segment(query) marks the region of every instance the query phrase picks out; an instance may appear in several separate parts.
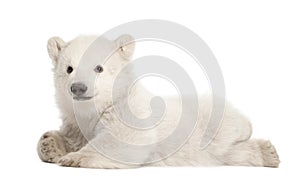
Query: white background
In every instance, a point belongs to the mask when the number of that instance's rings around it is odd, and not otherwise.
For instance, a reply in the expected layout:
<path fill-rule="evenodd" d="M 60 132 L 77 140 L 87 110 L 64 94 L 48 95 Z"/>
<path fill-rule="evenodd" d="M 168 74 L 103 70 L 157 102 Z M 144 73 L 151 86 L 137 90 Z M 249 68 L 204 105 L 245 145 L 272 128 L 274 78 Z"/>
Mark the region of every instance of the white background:
<path fill-rule="evenodd" d="M 224 180 L 229 181 L 268 181 L 299 180 L 299 156 L 300 152 L 299 141 L 299 118 L 300 88 L 299 84 L 300 38 L 300 2 L 287 0 L 278 1 L 272 0 L 232 1 L 173 1 L 152 0 L 148 1 L 55 1 L 12 1 L 0 2 L 0 64 L 0 84 L 1 130 L 0 135 L 1 153 L 1 181 L 28 180 L 51 181 L 55 180 L 82 181 L 163 181 L 208 181 Z M 56 129 L 61 125 L 54 100 L 54 92 L 51 68 L 51 62 L 47 55 L 46 42 L 52 36 L 59 36 L 66 40 L 70 40 L 80 34 L 100 34 L 119 24 L 135 20 L 148 18 L 163 19 L 176 22 L 185 26 L 197 33 L 209 46 L 214 53 L 223 71 L 226 84 L 227 98 L 231 101 L 252 119 L 255 137 L 270 139 L 276 147 L 282 162 L 278 169 L 237 167 L 189 168 L 146 168 L 130 170 L 100 170 L 65 168 L 40 162 L 36 152 L 36 144 L 41 134 L 48 130 Z"/>

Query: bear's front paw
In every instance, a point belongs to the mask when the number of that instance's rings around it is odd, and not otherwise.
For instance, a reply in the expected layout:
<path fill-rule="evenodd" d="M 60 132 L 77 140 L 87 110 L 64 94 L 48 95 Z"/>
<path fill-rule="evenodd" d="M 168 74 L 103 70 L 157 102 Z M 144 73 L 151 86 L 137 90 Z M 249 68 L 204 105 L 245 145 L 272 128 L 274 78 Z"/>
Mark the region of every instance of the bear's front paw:
<path fill-rule="evenodd" d="M 82 154 L 79 152 L 72 152 L 67 155 L 60 158 L 58 162 L 59 165 L 67 167 L 89 167 L 88 162 L 89 161 L 88 157 L 83 154 Z"/>
<path fill-rule="evenodd" d="M 47 133 L 43 134 L 38 143 L 38 153 L 41 160 L 45 162 L 56 163 L 58 160 L 59 159 L 67 153 L 63 139 L 60 135 L 55 132 L 45 132 Z"/>

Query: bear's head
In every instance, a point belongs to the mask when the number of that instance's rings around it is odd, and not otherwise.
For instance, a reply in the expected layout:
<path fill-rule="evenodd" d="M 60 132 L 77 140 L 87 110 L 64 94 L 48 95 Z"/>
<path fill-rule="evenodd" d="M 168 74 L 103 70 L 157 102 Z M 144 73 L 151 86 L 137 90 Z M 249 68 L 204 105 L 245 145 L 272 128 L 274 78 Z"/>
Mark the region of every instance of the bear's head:
<path fill-rule="evenodd" d="M 80 36 L 69 42 L 65 42 L 61 38 L 57 37 L 50 38 L 48 42 L 48 52 L 54 66 L 53 70 L 54 72 L 54 80 L 56 91 L 56 95 L 58 104 L 63 107 L 72 107 L 72 102 L 91 102 L 97 99 L 101 103 L 111 100 L 111 96 L 114 80 L 121 69 L 128 64 L 134 51 L 134 47 L 133 38 L 129 35 L 123 35 L 115 40 L 109 40 L 102 37 L 98 38 L 97 36 Z M 86 51 L 92 47 L 96 41 L 97 43 L 96 50 L 96 54 L 92 55 L 86 55 Z M 106 54 L 110 51 L 110 55 L 106 55 L 104 57 L 107 56 L 107 60 L 103 61 L 103 56 L 98 56 L 104 52 Z M 125 79 L 123 83 L 127 83 Z"/>

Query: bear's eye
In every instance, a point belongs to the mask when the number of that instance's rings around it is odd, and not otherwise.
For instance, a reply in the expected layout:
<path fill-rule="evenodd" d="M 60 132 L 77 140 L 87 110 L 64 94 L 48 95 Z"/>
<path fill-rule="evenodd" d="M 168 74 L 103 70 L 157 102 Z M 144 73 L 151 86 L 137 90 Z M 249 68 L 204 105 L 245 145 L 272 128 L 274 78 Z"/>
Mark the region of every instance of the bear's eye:
<path fill-rule="evenodd" d="M 73 72 L 73 68 L 70 66 L 68 66 L 66 72 L 67 70 L 68 75 L 69 74 Z"/>
<path fill-rule="evenodd" d="M 101 65 L 97 65 L 94 70 L 96 73 L 100 73 L 103 72 L 103 67 Z"/>

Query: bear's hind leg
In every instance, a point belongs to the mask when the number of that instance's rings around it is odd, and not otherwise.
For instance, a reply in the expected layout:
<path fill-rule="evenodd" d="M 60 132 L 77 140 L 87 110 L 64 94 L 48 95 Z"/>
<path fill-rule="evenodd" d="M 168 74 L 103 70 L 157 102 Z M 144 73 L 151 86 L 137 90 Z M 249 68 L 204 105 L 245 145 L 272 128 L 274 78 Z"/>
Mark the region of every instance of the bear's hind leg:
<path fill-rule="evenodd" d="M 232 145 L 227 153 L 222 157 L 224 164 L 228 165 L 239 166 L 251 166 L 278 167 L 280 161 L 274 146 L 272 145 L 270 141 L 253 139 L 245 141 L 236 143 Z"/>

